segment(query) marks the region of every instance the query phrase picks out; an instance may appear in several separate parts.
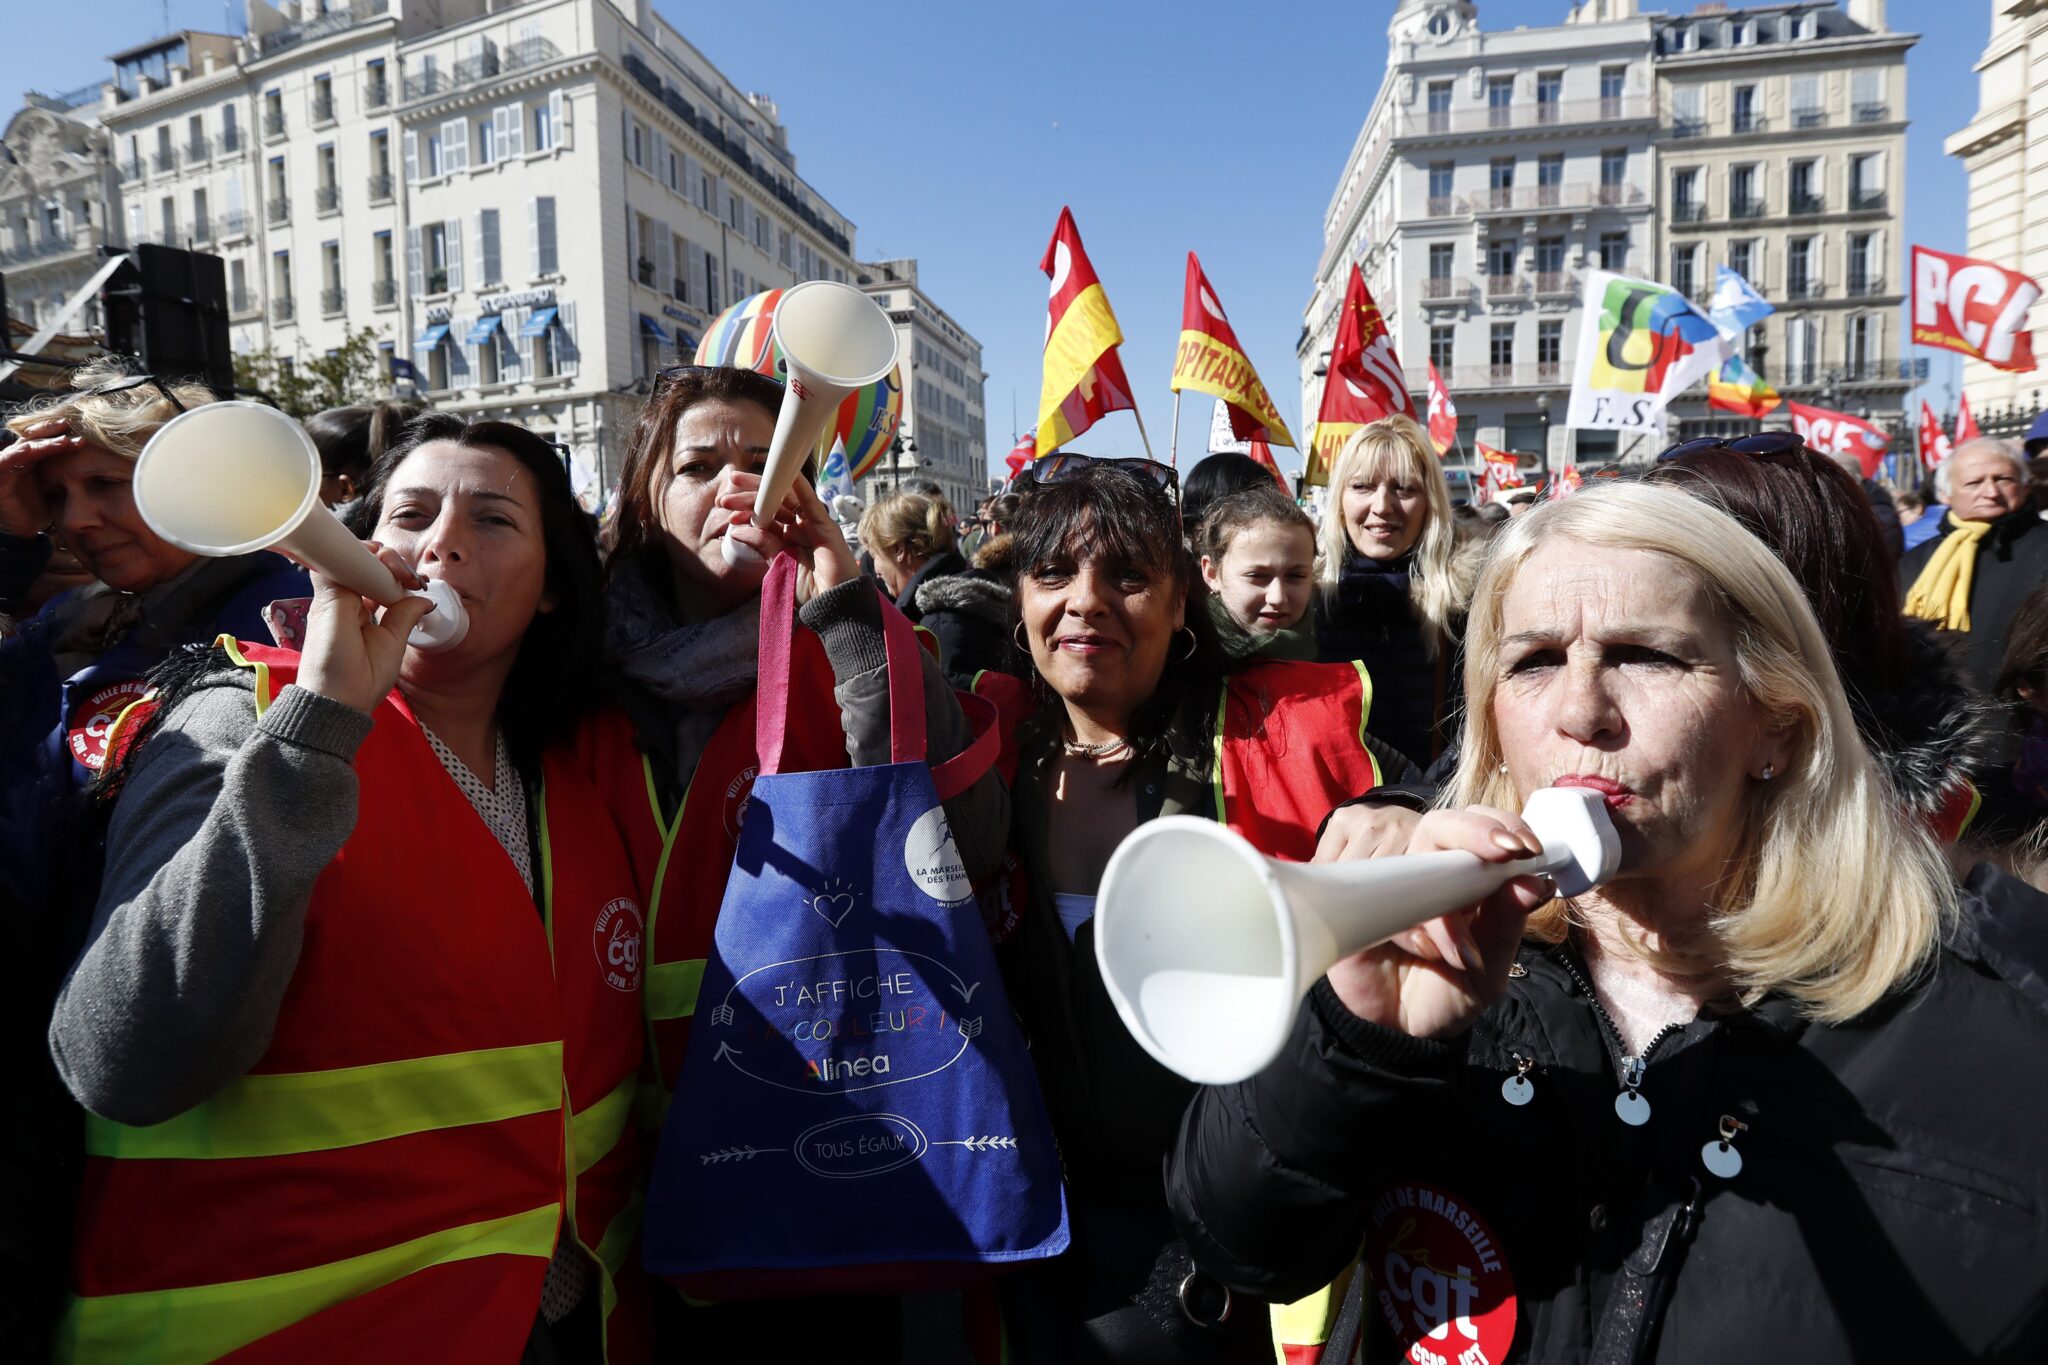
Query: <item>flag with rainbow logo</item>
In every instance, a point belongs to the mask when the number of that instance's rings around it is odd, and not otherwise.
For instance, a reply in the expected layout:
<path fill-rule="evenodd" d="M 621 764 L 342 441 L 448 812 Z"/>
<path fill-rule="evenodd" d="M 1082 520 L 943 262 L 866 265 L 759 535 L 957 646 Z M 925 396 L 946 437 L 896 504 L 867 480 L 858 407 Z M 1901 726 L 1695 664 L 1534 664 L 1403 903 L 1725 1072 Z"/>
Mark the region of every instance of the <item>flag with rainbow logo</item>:
<path fill-rule="evenodd" d="M 1732 355 L 1734 349 L 1710 319 L 1679 292 L 1662 284 L 1597 270 L 1587 272 L 1578 359 L 1566 424 L 1573 428 L 1654 430 L 1661 428 L 1668 403 Z"/>

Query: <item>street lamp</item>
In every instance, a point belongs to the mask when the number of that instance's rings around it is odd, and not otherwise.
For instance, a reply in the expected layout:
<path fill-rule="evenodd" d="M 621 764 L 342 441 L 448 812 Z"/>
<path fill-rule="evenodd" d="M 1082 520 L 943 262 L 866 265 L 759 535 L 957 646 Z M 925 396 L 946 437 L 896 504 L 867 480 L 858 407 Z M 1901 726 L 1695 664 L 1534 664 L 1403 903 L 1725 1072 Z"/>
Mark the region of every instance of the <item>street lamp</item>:
<path fill-rule="evenodd" d="M 1547 392 L 1539 394 L 1537 401 L 1537 414 L 1540 422 L 1542 447 L 1541 458 L 1542 467 L 1547 471 L 1551 466 L 1551 458 L 1548 435 L 1551 418 L 1551 395 Z"/>

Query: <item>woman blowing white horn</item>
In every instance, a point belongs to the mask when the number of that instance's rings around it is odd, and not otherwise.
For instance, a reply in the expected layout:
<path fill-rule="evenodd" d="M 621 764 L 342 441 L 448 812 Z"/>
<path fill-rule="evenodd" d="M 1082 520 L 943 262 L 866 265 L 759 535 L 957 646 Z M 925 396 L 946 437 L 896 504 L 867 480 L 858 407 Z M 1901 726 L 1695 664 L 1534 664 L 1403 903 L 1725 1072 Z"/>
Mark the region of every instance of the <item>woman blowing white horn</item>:
<path fill-rule="evenodd" d="M 1282 1059 L 1249 1082 L 1202 1092 L 1170 1158 L 1169 1199 L 1201 1268 L 1239 1290 L 1285 1300 L 1315 1289 L 1360 1254 L 1372 1359 L 1420 1342 L 1440 1358 L 1515 1361 L 2042 1359 L 2048 1351 L 2048 1161 L 2041 1152 L 2048 1023 L 1987 972 L 1955 932 L 1957 894 L 1928 835 L 1900 815 L 1860 743 L 1827 648 L 1801 592 L 1781 563 L 1726 515 L 1676 490 L 1622 485 L 1581 493 L 1512 522 L 1495 543 L 1467 633 L 1467 717 L 1454 800 L 1415 827 L 1407 851 L 1459 848 L 1496 862 L 1520 856 L 1529 832 L 1508 812 L 1538 787 L 1581 784 L 1606 795 L 1623 842 L 1622 874 L 1591 894 L 1546 905 L 1547 886 L 1518 880 L 1481 904 L 1342 962 L 1313 990 Z M 1988 897 L 2034 897 L 2012 881 L 1978 882 Z"/>

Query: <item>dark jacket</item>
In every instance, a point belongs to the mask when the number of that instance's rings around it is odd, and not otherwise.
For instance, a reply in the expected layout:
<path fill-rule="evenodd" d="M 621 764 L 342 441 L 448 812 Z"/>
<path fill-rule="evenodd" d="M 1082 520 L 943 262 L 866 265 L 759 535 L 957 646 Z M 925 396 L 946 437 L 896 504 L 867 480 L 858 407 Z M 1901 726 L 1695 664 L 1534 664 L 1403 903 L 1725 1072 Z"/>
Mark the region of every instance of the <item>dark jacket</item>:
<path fill-rule="evenodd" d="M 919 591 L 930 582 L 946 577 L 966 573 L 968 569 L 967 561 L 956 551 L 948 550 L 940 554 L 929 557 L 912 576 L 895 598 L 895 603 L 912 622 L 920 622 L 922 609 L 918 604 Z"/>
<path fill-rule="evenodd" d="M 925 580 L 917 589 L 915 602 L 918 624 L 933 634 L 940 646 L 940 661 L 948 682 L 957 690 L 971 690 L 976 675 L 988 669 L 1024 678 L 1031 676 L 1031 662 L 1016 649 L 1011 633 L 1015 621 L 1012 587 L 1007 576 L 974 569 Z"/>
<path fill-rule="evenodd" d="M 1280 1061 L 1249 1083 L 1206 1091 L 1190 1111 L 1169 1164 L 1169 1201 L 1202 1269 L 1241 1290 L 1285 1301 L 1329 1281 L 1366 1240 L 1366 1313 L 1378 1360 L 1390 1359 L 1384 1312 L 1408 1310 L 1387 1294 L 1405 1263 L 1388 1254 L 1429 1221 L 1382 1195 L 1416 1180 L 1441 1190 L 1507 1265 L 1517 1303 L 1511 1362 L 1794 1362 L 2048 1359 L 2048 1167 L 2039 1136 L 2048 1119 L 2048 1020 L 1993 975 L 1966 927 L 1921 981 L 1849 1025 L 1809 1023 L 1785 997 L 1685 1026 L 1654 1050 L 1640 1086 L 1651 1116 L 1639 1129 L 1617 1120 L 1620 1057 L 1572 948 L 1525 945 L 1507 995 L 1456 1041 L 1419 1040 L 1358 1020 L 1319 982 Z M 1983 902 L 1965 923 L 2041 922 L 2048 899 L 2003 875 L 1980 868 L 1966 894 Z M 1734 1138 L 1742 1169 L 1725 1180 L 1704 1167 L 1726 1114 L 1749 1125 Z M 1534 1095 L 1518 1108 L 1502 1092 L 1525 1061 Z"/>
<path fill-rule="evenodd" d="M 1987 692 L 1995 683 L 2002 662 L 2011 621 L 2028 592 L 2048 578 L 2048 527 L 2031 504 L 1995 521 L 1978 546 L 1969 604 L 1970 624 L 1965 655 L 1966 669 L 1974 685 Z M 1906 553 L 1901 563 L 1901 595 L 1908 593 L 1954 525 L 1952 512 L 1942 519 L 1941 534 Z"/>
<path fill-rule="evenodd" d="M 1426 767 L 1449 743 L 1448 713 L 1453 709 L 1460 676 L 1453 643 L 1441 640 L 1434 656 L 1425 645 L 1423 628 L 1409 597 L 1413 551 L 1395 561 L 1378 561 L 1349 553 L 1334 584 L 1317 591 L 1313 611 L 1319 659 L 1327 662 L 1357 660 L 1364 663 L 1372 679 L 1374 692 L 1369 723 L 1373 732 L 1420 767 Z"/>
<path fill-rule="evenodd" d="M 1867 500 L 1878 522 L 1885 541 L 1891 548 L 1895 558 L 1904 553 L 1904 531 L 1894 499 L 1884 487 L 1872 479 L 1862 478 L 1860 482 Z"/>

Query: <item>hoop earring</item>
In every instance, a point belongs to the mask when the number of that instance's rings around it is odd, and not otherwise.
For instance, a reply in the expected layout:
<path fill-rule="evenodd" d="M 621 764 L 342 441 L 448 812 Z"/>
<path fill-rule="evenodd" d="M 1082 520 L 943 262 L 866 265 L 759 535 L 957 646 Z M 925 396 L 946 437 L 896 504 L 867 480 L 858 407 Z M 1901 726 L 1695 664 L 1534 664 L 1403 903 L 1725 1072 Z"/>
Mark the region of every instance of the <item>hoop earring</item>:
<path fill-rule="evenodd" d="M 1011 636 L 1012 641 L 1019 653 L 1028 657 L 1030 652 L 1028 644 L 1022 637 L 1024 629 L 1023 623 L 1019 622 L 1013 629 Z"/>
<path fill-rule="evenodd" d="M 1181 655 L 1177 662 L 1187 662 L 1194 658 L 1200 647 L 1199 638 L 1191 627 L 1184 626 L 1179 629 L 1188 636 L 1189 642 L 1186 652 Z"/>

